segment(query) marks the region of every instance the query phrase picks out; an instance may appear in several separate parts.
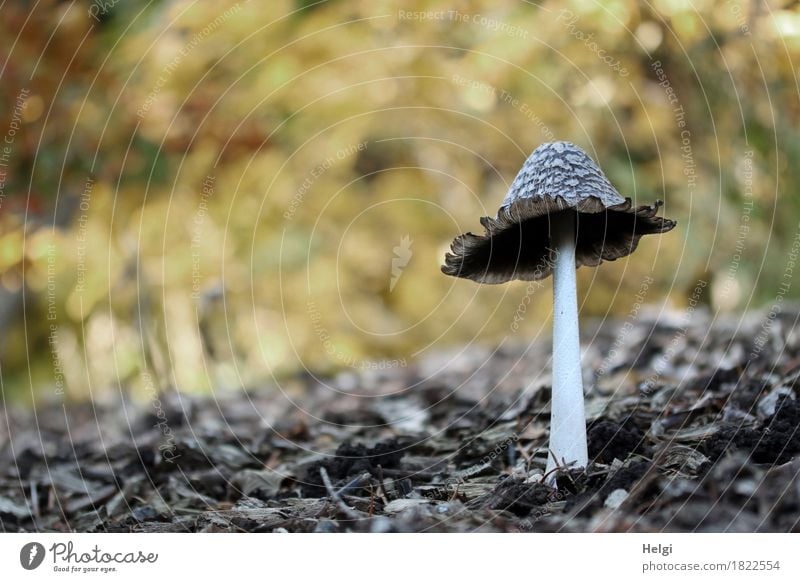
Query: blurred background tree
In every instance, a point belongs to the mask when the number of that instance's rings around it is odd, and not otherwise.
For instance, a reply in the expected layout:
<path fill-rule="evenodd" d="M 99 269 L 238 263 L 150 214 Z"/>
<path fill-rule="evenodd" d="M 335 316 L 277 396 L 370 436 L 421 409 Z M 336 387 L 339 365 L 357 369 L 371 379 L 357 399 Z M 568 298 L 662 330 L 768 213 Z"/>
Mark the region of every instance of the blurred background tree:
<path fill-rule="evenodd" d="M 798 231 L 800 199 L 792 193 L 800 173 L 797 60 L 800 48 L 800 15 L 795 2 L 682 0 L 533 2 L 479 0 L 376 2 L 117 0 L 7 1 L 0 8 L 0 230 L 0 377 L 4 398 L 62 395 L 76 398 L 170 386 L 189 391 L 262 386 L 305 370 L 323 374 L 382 365 L 406 365 L 437 350 L 475 343 L 549 339 L 550 286 L 479 286 L 441 276 L 438 266 L 453 235 L 479 228 L 478 217 L 493 214 L 523 160 L 541 142 L 567 138 L 588 150 L 622 192 L 643 204 L 661 197 L 680 226 L 668 236 L 646 240 L 633 258 L 579 273 L 584 316 L 626 315 L 646 278 L 653 277 L 645 300 L 659 309 L 684 307 L 699 280 L 709 281 L 707 301 L 713 310 L 747 310 L 772 303 L 791 275 L 791 244 Z M 510 327 L 523 302 L 526 316 L 515 333 Z M 796 298 L 799 285 L 791 285 L 785 295 Z"/>

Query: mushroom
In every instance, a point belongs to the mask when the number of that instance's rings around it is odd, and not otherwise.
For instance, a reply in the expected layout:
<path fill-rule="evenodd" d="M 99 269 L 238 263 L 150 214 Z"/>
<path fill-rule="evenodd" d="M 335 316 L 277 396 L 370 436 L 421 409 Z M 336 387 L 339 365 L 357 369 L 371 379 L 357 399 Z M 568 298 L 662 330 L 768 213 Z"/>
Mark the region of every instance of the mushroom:
<path fill-rule="evenodd" d="M 604 260 L 611 261 L 632 254 L 643 235 L 665 233 L 674 228 L 676 222 L 656 216 L 661 200 L 650 206 L 633 207 L 631 199 L 622 197 L 591 158 L 579 147 L 568 141 L 541 144 L 526 161 L 513 182 L 495 218 L 485 217 L 479 219 L 486 232 L 483 236 L 467 233 L 454 238 L 441 271 L 447 275 L 469 279 L 480 283 L 497 284 L 513 280 L 539 280 L 553 274 L 554 295 L 551 426 L 546 474 L 548 483 L 555 484 L 556 467 L 584 468 L 588 463 L 583 385 L 581 371 L 576 282 L 576 269 L 582 265 L 597 266 Z"/>

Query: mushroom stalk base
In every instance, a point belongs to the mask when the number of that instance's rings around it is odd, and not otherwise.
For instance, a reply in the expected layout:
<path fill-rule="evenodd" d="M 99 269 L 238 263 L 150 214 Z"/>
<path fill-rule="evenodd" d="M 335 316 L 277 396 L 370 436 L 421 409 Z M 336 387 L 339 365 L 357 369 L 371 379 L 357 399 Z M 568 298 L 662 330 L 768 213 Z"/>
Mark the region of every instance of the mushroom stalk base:
<path fill-rule="evenodd" d="M 553 267 L 554 288 L 553 344 L 551 421 L 549 451 L 546 471 L 548 484 L 554 485 L 554 471 L 555 467 L 567 465 L 571 468 L 582 468 L 588 464 L 588 459 L 583 388 L 581 371 L 575 259 L 576 243 L 575 216 L 571 213 L 564 212 L 552 215 L 551 228 L 551 243 L 555 251 Z"/>

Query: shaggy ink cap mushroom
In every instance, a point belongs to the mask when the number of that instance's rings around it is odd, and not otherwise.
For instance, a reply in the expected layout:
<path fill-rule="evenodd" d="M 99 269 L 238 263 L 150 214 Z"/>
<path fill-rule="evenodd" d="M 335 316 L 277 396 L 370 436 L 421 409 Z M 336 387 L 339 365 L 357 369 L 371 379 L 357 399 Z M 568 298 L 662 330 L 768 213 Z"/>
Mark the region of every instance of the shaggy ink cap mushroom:
<path fill-rule="evenodd" d="M 483 217 L 481 222 L 486 231 L 484 237 L 469 233 L 456 237 L 441 269 L 445 274 L 485 283 L 502 283 L 513 279 L 534 280 L 553 275 L 553 342 L 550 435 L 545 482 L 555 486 L 557 468 L 585 468 L 588 461 L 578 315 L 576 269 L 582 265 L 596 266 L 604 260 L 613 260 L 633 253 L 642 235 L 668 232 L 676 222 L 656 216 L 660 201 L 651 206 L 633 207 L 630 199 L 621 196 L 590 157 L 576 145 L 567 142 L 541 144 L 526 161 L 513 183 L 495 218 Z"/>
<path fill-rule="evenodd" d="M 513 182 L 495 218 L 484 217 L 479 220 L 485 229 L 484 236 L 467 233 L 455 238 L 442 266 L 442 273 L 483 283 L 496 284 L 516 279 L 529 281 L 546 278 L 552 273 L 551 246 L 552 227 L 555 215 L 563 213 L 574 217 L 577 235 L 575 257 L 577 266 L 596 266 L 604 260 L 611 261 L 632 254 L 643 235 L 666 233 L 675 227 L 675 222 L 655 215 L 663 202 L 657 201 L 654 205 L 633 207 L 631 199 L 622 197 L 597 165 L 581 148 L 570 142 L 560 141 L 540 145 L 527 160 Z"/>

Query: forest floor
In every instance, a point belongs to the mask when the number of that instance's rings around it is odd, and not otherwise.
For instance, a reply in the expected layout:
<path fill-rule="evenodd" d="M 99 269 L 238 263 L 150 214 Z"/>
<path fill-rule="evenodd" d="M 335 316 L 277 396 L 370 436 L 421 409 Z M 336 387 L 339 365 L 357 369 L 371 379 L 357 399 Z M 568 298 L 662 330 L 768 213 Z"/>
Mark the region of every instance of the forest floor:
<path fill-rule="evenodd" d="M 0 531 L 159 532 L 205 531 L 308 532 L 454 532 L 800 531 L 800 332 L 796 326 L 800 312 L 784 310 L 773 317 L 761 311 L 742 318 L 711 318 L 705 311 L 583 325 L 590 465 L 586 471 L 560 471 L 557 490 L 542 484 L 549 424 L 549 344 L 471 346 L 430 357 L 407 367 L 381 371 L 345 372 L 330 378 L 300 377 L 281 387 L 199 397 L 171 392 L 145 403 L 46 404 L 34 410 L 0 409 Z"/>

